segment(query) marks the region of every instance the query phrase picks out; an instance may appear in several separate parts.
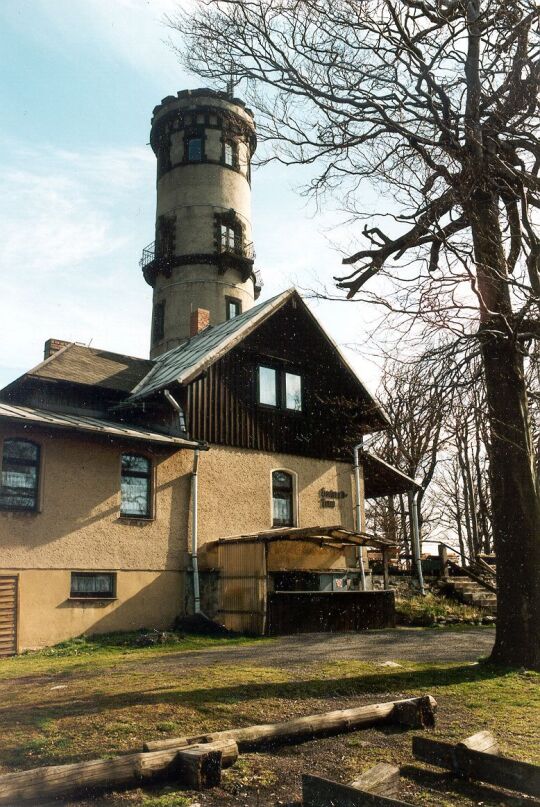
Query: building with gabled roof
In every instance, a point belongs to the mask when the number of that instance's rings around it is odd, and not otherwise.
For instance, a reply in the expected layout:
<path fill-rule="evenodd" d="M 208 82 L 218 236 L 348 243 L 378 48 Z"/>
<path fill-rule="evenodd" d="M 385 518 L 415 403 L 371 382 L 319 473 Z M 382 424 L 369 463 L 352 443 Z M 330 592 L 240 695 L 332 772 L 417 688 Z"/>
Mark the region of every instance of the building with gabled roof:
<path fill-rule="evenodd" d="M 0 454 L 2 466 L 0 493 L 0 654 L 49 644 L 84 633 L 169 627 L 177 617 L 199 609 L 233 629 L 264 633 L 280 611 L 281 624 L 288 624 L 281 594 L 308 585 L 307 593 L 365 595 L 351 610 L 355 626 L 370 596 L 369 620 L 374 624 L 378 592 L 366 592 L 366 543 L 386 550 L 384 539 L 365 534 L 363 499 L 409 490 L 415 481 L 365 451 L 353 470 L 352 450 L 369 434 L 388 427 L 388 418 L 294 288 L 267 300 L 257 301 L 263 283 L 255 268 L 250 215 L 251 159 L 256 143 L 253 117 L 240 101 L 208 89 L 170 95 L 155 109 L 150 140 L 158 160 L 156 241 L 144 250 L 141 265 L 145 279 L 153 288 L 152 338 L 149 360 L 53 339 L 47 340 L 44 360 L 0 391 Z M 378 616 L 388 614 L 388 596 Z"/>

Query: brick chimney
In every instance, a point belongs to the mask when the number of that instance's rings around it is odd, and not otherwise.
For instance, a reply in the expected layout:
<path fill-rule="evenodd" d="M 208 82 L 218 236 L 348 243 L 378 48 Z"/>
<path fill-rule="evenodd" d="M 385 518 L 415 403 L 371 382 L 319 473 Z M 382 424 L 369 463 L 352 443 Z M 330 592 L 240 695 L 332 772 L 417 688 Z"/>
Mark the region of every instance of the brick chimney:
<path fill-rule="evenodd" d="M 52 355 L 60 350 L 70 344 L 70 342 L 58 339 L 50 338 L 45 342 L 44 349 L 44 360 L 48 358 Z"/>
<path fill-rule="evenodd" d="M 210 326 L 210 314 L 208 310 L 200 308 L 198 308 L 191 312 L 190 321 L 190 337 L 193 337 Z"/>

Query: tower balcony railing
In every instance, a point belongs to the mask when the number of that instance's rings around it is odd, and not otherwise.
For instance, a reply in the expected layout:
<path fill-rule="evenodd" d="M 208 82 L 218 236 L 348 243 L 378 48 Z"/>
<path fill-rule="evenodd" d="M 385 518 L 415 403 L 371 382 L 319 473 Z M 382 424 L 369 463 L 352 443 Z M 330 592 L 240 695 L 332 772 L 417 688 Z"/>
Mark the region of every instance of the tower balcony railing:
<path fill-rule="evenodd" d="M 222 243 L 220 251 L 223 254 L 233 255 L 244 258 L 251 261 L 255 260 L 256 255 L 253 242 L 249 242 L 248 244 L 236 245 Z M 139 264 L 142 270 L 156 259 L 156 242 L 154 241 L 143 248 Z"/>
<path fill-rule="evenodd" d="M 139 262 L 141 269 L 143 269 L 155 259 L 155 241 L 146 246 L 143 250 L 141 258 Z"/>
<path fill-rule="evenodd" d="M 251 261 L 255 260 L 256 255 L 253 242 L 250 242 L 246 244 L 231 243 L 223 241 L 220 246 L 220 253 L 223 254 L 237 256 Z"/>

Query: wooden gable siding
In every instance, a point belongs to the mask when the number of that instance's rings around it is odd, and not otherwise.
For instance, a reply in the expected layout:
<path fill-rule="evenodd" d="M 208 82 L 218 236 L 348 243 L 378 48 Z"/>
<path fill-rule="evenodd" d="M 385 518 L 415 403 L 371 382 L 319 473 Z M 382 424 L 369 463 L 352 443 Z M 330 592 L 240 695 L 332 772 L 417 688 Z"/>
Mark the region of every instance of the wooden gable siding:
<path fill-rule="evenodd" d="M 374 411 L 373 404 L 338 358 L 336 353 L 305 312 L 291 302 L 280 310 L 238 346 L 210 367 L 205 374 L 188 386 L 185 403 L 190 437 L 212 443 L 271 452 L 287 453 L 324 458 L 349 460 L 352 447 L 365 432 L 382 427 L 381 416 Z M 260 363 L 299 373 L 303 380 L 303 409 L 301 413 L 261 406 L 257 402 L 257 368 Z"/>

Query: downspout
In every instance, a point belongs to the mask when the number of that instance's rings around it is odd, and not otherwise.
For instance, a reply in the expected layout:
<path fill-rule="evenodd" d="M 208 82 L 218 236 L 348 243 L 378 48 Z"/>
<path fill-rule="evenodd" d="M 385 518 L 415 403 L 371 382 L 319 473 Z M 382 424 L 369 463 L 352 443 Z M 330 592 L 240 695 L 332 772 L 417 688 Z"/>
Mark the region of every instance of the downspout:
<path fill-rule="evenodd" d="M 195 448 L 194 453 L 191 477 L 192 524 L 191 535 L 191 555 L 193 579 L 194 605 L 194 614 L 201 613 L 200 602 L 200 586 L 198 564 L 198 468 L 200 452 L 199 448 Z M 186 427 L 184 413 L 182 408 L 171 394 L 167 388 L 163 391 L 165 397 L 178 414 L 180 427 L 181 431 L 186 432 Z"/>
<path fill-rule="evenodd" d="M 413 553 L 421 595 L 425 596 L 425 592 L 420 547 L 420 535 L 418 513 L 418 498 L 421 491 L 417 489 L 413 494 L 412 490 L 408 492 L 409 507 L 412 531 L 412 543 Z"/>
<path fill-rule="evenodd" d="M 193 467 L 191 478 L 192 506 L 192 538 L 191 553 L 193 577 L 194 605 L 194 610 L 195 614 L 200 613 L 200 592 L 198 562 L 198 478 L 199 450 L 197 447 L 194 451 Z"/>
<path fill-rule="evenodd" d="M 360 464 L 359 459 L 360 449 L 364 447 L 362 442 L 353 447 L 353 466 L 355 481 L 355 492 L 356 496 L 355 509 L 355 527 L 358 534 L 362 531 L 361 498 Z M 361 578 L 361 585 L 362 591 L 366 591 L 366 580 L 362 547 L 358 547 L 358 556 Z"/>

